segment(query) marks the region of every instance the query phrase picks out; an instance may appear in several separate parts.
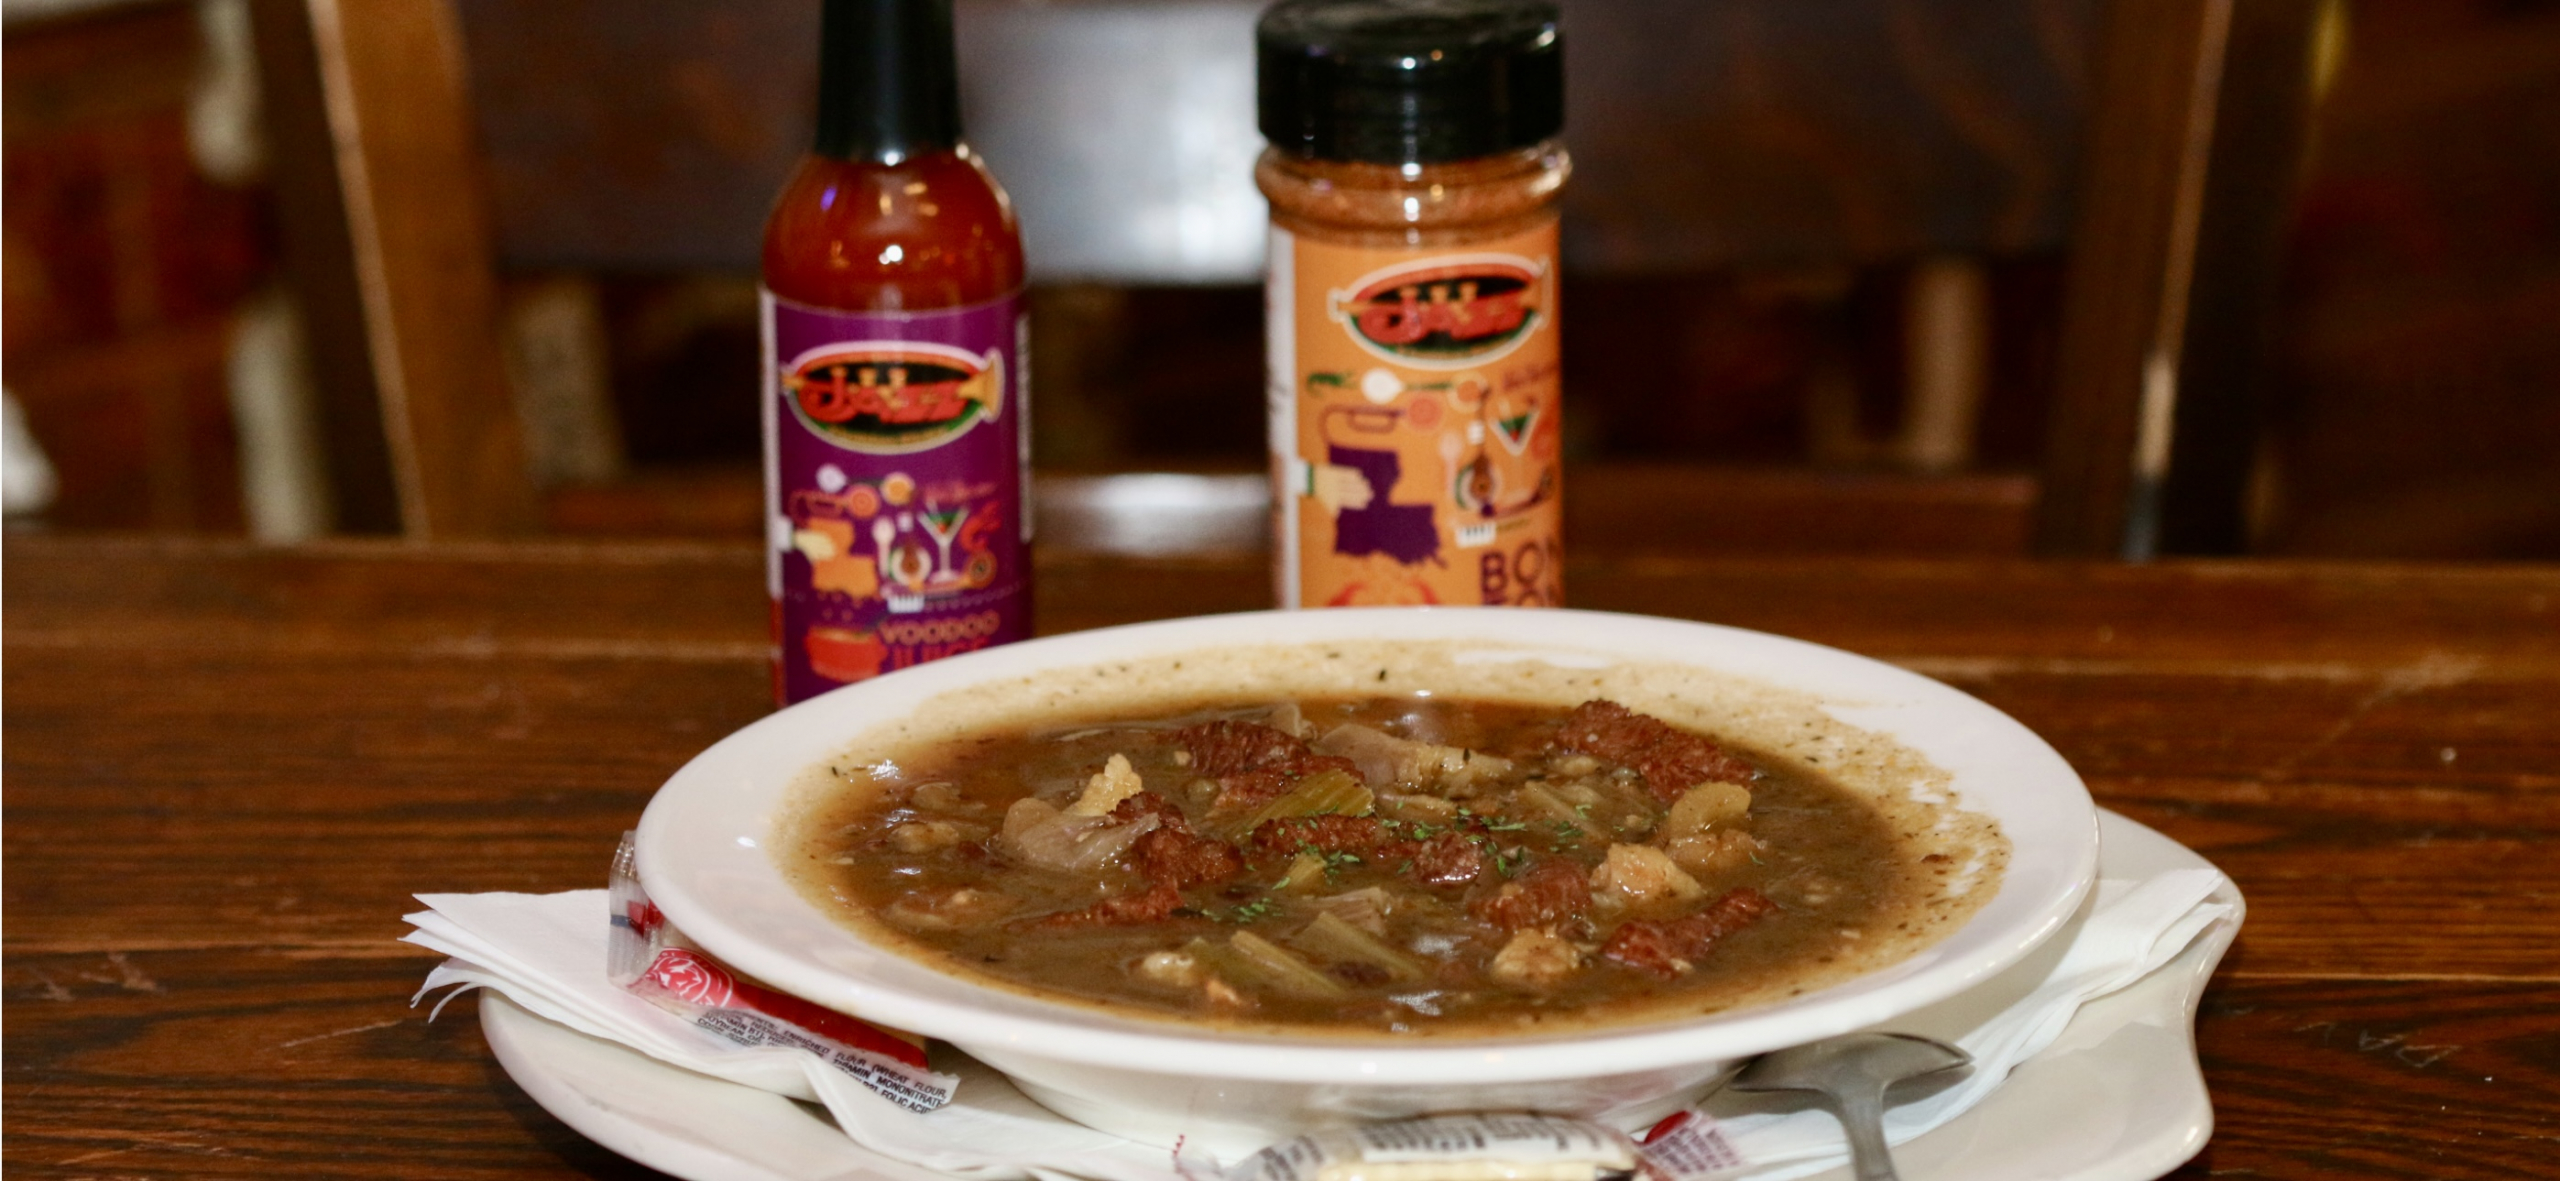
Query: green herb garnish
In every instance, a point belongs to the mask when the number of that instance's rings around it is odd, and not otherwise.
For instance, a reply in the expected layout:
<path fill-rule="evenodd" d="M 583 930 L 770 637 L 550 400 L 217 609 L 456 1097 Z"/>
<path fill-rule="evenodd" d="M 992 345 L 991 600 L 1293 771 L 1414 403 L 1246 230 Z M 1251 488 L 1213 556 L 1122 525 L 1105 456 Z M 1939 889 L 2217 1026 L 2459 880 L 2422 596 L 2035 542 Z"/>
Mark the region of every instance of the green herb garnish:
<path fill-rule="evenodd" d="M 1220 922 L 1239 924 L 1249 924 L 1272 915 L 1278 910 L 1276 906 L 1269 898 L 1261 898 L 1236 907 L 1221 915 L 1213 913 L 1211 917 Z"/>
<path fill-rule="evenodd" d="M 1322 850 L 1309 843 L 1301 843 L 1297 850 L 1303 855 L 1313 857 L 1321 861 L 1329 878 L 1345 869 L 1365 864 L 1364 859 L 1357 854 L 1346 851 L 1334 851 Z"/>

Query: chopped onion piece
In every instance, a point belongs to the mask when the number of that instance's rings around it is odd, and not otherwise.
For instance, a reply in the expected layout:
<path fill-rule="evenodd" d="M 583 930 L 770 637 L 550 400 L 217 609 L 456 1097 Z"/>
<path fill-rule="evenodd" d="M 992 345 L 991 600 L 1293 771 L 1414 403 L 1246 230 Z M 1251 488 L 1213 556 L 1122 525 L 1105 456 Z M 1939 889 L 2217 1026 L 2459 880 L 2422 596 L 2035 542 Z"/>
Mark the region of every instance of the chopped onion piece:
<path fill-rule="evenodd" d="M 1016 802 L 1007 812 L 1002 841 L 1007 851 L 1027 865 L 1073 873 L 1096 874 L 1114 864 L 1138 838 L 1157 827 L 1161 821 L 1152 814 L 1126 824 L 1111 825 L 1106 817 L 1078 816 L 1061 812 L 1045 802 L 1028 798 Z"/>

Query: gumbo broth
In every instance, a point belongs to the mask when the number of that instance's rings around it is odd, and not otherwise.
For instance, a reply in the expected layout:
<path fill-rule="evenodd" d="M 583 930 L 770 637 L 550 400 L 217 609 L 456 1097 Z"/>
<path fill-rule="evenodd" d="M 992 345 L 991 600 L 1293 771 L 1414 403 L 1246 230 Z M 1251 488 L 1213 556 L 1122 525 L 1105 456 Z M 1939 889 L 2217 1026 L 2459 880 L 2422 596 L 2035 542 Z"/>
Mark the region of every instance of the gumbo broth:
<path fill-rule="evenodd" d="M 800 889 L 851 926 L 955 974 L 1056 999 L 1263 1032 L 1474 1036 L 1548 1032 L 1683 1016 L 1780 999 L 1895 961 L 1946 931 L 1991 890 L 1949 890 L 1951 877 L 1981 869 L 1933 843 L 1926 809 L 1888 810 L 1794 757 L 1735 748 L 1597 697 L 1571 707 L 1402 695 L 1257 704 L 1201 703 L 1141 715 L 986 730 L 829 766 L 827 787 L 788 832 L 779 855 Z"/>

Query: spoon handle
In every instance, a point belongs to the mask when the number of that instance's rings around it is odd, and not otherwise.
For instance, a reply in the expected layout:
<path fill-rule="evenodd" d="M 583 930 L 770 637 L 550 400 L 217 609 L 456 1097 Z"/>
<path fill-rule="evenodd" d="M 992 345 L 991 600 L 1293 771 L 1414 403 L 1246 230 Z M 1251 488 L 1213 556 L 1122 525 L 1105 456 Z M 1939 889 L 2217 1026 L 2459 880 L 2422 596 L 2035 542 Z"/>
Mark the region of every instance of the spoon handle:
<path fill-rule="evenodd" d="M 1899 1181 L 1882 1128 L 1884 1086 L 1880 1084 L 1872 1087 L 1847 1087 L 1834 1096 L 1852 1153 L 1853 1173 L 1856 1181 Z"/>

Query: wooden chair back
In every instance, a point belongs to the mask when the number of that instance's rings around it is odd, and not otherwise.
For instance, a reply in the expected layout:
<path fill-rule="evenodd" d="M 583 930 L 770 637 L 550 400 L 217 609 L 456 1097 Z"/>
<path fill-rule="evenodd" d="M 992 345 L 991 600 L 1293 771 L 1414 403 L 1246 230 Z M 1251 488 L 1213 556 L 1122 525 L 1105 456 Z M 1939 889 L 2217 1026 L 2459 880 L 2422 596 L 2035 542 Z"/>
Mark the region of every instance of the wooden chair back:
<path fill-rule="evenodd" d="M 1802 258 L 1853 260 L 2068 247 L 2069 274 L 2034 544 L 2044 553 L 2110 555 L 2234 547 L 2253 423 L 2253 352 L 2309 101 L 2312 34 L 2325 0 L 1868 0 L 1842 5 L 1585 0 L 1568 6 L 1577 175 L 1567 243 L 1581 269 L 1639 271 Z M 305 300 L 348 521 L 433 538 L 531 530 L 536 516 L 497 337 L 497 266 L 751 270 L 763 206 L 807 136 L 814 4 L 638 5 L 582 0 L 526 5 L 499 0 L 256 0 L 280 159 L 316 165 L 279 178 L 292 268 Z M 1048 6 L 1057 13 L 1239 8 L 1250 0 L 1119 0 Z"/>

